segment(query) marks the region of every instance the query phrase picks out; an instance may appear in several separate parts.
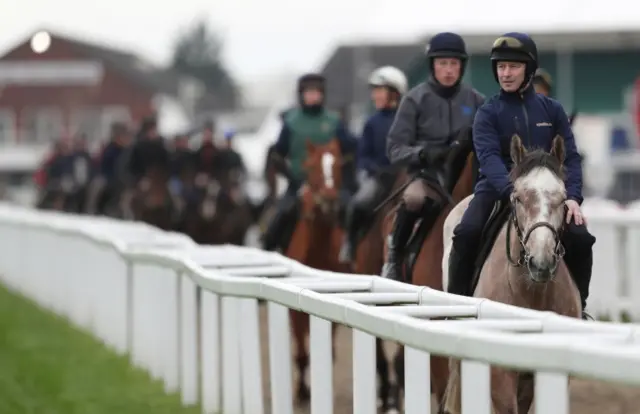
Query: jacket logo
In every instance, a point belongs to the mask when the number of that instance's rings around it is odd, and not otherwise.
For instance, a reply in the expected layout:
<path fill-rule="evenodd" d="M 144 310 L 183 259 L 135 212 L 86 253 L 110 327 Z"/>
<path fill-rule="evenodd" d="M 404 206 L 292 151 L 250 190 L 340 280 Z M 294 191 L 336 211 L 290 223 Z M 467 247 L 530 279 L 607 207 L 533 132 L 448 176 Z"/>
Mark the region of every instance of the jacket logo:
<path fill-rule="evenodd" d="M 472 114 L 473 110 L 471 107 L 463 105 L 462 107 L 461 105 L 462 113 L 467 116 Z"/>
<path fill-rule="evenodd" d="M 552 127 L 552 124 L 548 122 L 541 122 L 536 124 L 537 127 Z"/>
<path fill-rule="evenodd" d="M 324 122 L 321 124 L 321 128 L 322 132 L 328 132 L 330 127 L 329 123 L 328 122 Z"/>

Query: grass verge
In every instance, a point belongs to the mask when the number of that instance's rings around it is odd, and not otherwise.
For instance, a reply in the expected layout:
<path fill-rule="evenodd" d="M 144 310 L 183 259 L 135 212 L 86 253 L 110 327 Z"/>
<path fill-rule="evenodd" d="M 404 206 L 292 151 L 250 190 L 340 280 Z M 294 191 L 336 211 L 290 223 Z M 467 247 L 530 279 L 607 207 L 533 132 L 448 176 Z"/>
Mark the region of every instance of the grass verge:
<path fill-rule="evenodd" d="M 72 327 L 67 321 L 41 309 L 32 302 L 0 286 L 0 414 L 193 414 L 200 413 L 199 407 L 182 408 L 178 394 L 166 394 L 161 383 L 153 380 L 143 371 L 131 367 L 126 357 L 115 354 L 91 336 Z"/>

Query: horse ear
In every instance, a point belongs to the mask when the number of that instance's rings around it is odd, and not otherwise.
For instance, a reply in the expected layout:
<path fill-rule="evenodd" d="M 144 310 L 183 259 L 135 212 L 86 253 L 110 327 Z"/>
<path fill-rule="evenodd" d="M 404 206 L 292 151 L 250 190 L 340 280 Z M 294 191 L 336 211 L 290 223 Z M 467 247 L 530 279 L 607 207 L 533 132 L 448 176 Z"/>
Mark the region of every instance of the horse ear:
<path fill-rule="evenodd" d="M 306 142 L 307 153 L 310 154 L 314 152 L 316 147 L 315 148 L 315 144 L 309 139 L 307 139 Z"/>
<path fill-rule="evenodd" d="M 516 134 L 514 134 L 511 141 L 510 152 L 511 157 L 513 161 L 516 165 L 520 163 L 524 158 L 526 154 L 526 150 L 522 144 L 521 138 Z"/>
<path fill-rule="evenodd" d="M 564 162 L 566 153 L 565 152 L 565 148 L 564 139 L 560 135 L 556 135 L 552 142 L 551 151 L 551 155 L 554 156 L 562 165 Z"/>

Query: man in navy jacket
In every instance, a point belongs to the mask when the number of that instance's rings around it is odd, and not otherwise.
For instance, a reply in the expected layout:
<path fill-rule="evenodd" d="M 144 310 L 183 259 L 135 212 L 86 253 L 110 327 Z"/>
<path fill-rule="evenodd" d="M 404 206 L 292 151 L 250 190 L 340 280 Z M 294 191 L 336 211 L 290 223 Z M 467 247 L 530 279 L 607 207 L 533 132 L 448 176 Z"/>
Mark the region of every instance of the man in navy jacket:
<path fill-rule="evenodd" d="M 475 189 L 474 196 L 460 223 L 454 230 L 453 243 L 449 264 L 449 292 L 459 294 L 470 295 L 469 289 L 477 252 L 481 242 L 482 230 L 497 200 L 507 200 L 513 189 L 508 173 L 512 167 L 509 151 L 510 138 L 516 133 L 520 136 L 526 149 L 539 148 L 549 151 L 554 137 L 558 134 L 564 138 L 566 155 L 565 162 L 567 201 L 567 224 L 562 240 L 566 248 L 565 261 L 579 289 L 584 310 L 591 276 L 593 236 L 587 231 L 580 206 L 583 200 L 581 158 L 578 152 L 568 118 L 560 103 L 534 91 L 532 80 L 538 67 L 538 56 L 536 44 L 528 35 L 521 33 L 507 33 L 495 42 L 491 55 L 494 75 L 501 88 L 500 93 L 487 100 L 477 113 L 473 124 L 473 140 L 480 167 L 480 177 Z M 500 68 L 509 65 L 511 76 L 499 76 Z"/>

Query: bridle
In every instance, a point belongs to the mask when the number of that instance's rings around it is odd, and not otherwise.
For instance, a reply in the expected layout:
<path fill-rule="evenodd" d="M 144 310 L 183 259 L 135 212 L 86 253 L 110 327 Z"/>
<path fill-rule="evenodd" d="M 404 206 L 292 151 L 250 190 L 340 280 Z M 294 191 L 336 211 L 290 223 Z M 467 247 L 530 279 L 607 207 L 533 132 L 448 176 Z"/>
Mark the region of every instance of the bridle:
<path fill-rule="evenodd" d="M 555 240 L 554 255 L 556 260 L 554 267 L 551 271 L 554 272 L 565 253 L 565 249 L 561 242 L 561 238 L 564 231 L 564 219 L 560 228 L 557 230 L 551 223 L 544 221 L 535 223 L 524 233 L 519 223 L 516 211 L 516 205 L 521 202 L 516 198 L 511 203 L 511 211 L 507 225 L 506 238 L 506 255 L 510 264 L 515 267 L 526 267 L 529 272 L 531 272 L 531 255 L 527 249 L 526 245 L 533 231 L 539 228 L 544 227 L 548 228 L 552 233 Z M 513 260 L 511 252 L 511 233 L 512 223 L 515 228 L 519 243 L 521 248 L 517 260 Z"/>

